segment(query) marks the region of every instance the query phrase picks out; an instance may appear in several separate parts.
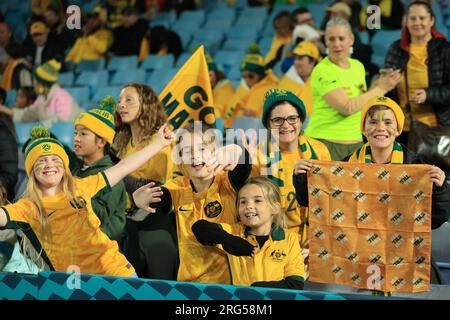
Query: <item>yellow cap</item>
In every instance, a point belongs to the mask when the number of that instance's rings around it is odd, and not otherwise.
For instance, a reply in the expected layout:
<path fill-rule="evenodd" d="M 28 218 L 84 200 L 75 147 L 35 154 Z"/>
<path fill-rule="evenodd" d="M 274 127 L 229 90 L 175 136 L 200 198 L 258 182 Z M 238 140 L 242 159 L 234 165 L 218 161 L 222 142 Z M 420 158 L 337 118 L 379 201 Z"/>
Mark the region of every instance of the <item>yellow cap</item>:
<path fill-rule="evenodd" d="M 389 98 L 384 96 L 381 96 L 370 99 L 363 108 L 361 112 L 361 132 L 364 128 L 364 125 L 366 116 L 370 108 L 377 106 L 384 106 L 392 110 L 397 120 L 398 132 L 401 133 L 403 129 L 404 125 L 405 117 L 402 109 L 396 102 Z"/>
<path fill-rule="evenodd" d="M 49 28 L 46 25 L 46 24 L 40 21 L 37 21 L 32 24 L 30 28 L 30 34 L 32 35 L 36 34 L 49 32 Z"/>
<path fill-rule="evenodd" d="M 341 12 L 345 14 L 349 17 L 351 17 L 352 13 L 350 6 L 345 3 L 341 2 L 339 2 L 335 4 L 326 9 L 328 10 L 326 11 L 334 13 Z"/>
<path fill-rule="evenodd" d="M 293 51 L 293 54 L 299 56 L 308 56 L 316 60 L 316 61 L 320 61 L 321 60 L 321 56 L 318 48 L 313 42 L 309 41 L 302 41 L 297 45 Z"/>

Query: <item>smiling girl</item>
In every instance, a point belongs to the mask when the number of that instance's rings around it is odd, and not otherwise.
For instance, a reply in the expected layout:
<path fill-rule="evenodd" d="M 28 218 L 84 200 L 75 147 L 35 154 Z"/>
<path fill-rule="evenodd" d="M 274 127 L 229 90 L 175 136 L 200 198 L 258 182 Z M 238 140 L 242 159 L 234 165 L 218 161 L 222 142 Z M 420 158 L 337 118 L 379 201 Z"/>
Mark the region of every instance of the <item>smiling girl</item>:
<path fill-rule="evenodd" d="M 73 177 L 69 170 L 69 161 L 68 157 L 59 141 L 51 138 L 47 128 L 43 127 L 36 127 L 31 130 L 32 141 L 26 149 L 25 167 L 29 179 L 25 196 L 15 203 L 0 208 L 0 228 L 21 229 L 27 236 L 38 253 L 40 260 L 39 266 L 43 269 L 46 265 L 51 270 L 66 272 L 70 266 L 78 266 L 81 273 L 86 273 L 119 276 L 134 276 L 135 270 L 119 251 L 117 242 L 110 240 L 100 228 L 100 221 L 93 211 L 92 207 L 91 198 L 104 189 L 109 189 L 122 180 L 124 176 L 137 169 L 172 141 L 172 134 L 167 126 L 162 126 L 154 140 L 141 150 L 123 159 L 116 165 L 96 174 L 82 179 Z"/>

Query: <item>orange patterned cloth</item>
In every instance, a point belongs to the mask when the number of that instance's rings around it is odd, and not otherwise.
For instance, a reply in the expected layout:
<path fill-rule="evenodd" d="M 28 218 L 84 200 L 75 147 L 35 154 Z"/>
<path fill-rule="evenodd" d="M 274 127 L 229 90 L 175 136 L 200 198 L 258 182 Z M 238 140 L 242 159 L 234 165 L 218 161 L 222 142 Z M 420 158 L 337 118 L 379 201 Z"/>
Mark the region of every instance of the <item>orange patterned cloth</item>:
<path fill-rule="evenodd" d="M 314 282 L 339 284 L 360 288 L 388 292 L 421 292 L 429 290 L 430 276 L 431 224 L 431 208 L 432 184 L 428 175 L 429 165 L 403 165 L 361 164 L 325 161 L 313 161 L 314 165 L 308 176 L 309 208 L 310 272 L 309 280 Z"/>

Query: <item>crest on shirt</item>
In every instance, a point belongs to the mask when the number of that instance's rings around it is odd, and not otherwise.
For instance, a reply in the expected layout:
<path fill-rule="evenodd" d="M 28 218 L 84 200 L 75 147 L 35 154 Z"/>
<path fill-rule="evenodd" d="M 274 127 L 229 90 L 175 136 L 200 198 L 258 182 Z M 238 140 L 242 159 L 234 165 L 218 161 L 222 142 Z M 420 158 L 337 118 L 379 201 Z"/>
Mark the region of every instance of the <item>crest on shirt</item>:
<path fill-rule="evenodd" d="M 87 206 L 87 202 L 86 201 L 83 197 L 79 196 L 75 196 L 73 200 L 70 201 L 70 205 L 75 209 L 81 209 L 86 207 Z"/>
<path fill-rule="evenodd" d="M 218 216 L 222 211 L 222 206 L 219 201 L 215 200 L 215 201 L 208 203 L 204 208 L 205 215 L 209 218 L 214 218 Z"/>
<path fill-rule="evenodd" d="M 270 255 L 273 261 L 280 262 L 284 261 L 282 260 L 288 255 L 281 250 L 274 250 Z"/>

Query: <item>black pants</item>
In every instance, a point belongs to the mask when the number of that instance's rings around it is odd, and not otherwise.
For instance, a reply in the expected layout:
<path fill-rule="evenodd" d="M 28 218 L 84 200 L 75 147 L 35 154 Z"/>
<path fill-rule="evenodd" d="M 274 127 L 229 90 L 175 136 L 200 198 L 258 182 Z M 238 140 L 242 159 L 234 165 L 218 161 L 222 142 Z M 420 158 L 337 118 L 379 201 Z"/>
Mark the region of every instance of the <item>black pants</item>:
<path fill-rule="evenodd" d="M 176 280 L 178 270 L 179 262 L 176 228 L 175 222 L 173 214 L 156 213 L 148 215 L 145 220 L 138 222 L 127 219 L 126 232 L 126 238 L 124 242 L 124 253 L 129 262 L 133 265 L 138 276 L 142 278 L 170 280 Z"/>

